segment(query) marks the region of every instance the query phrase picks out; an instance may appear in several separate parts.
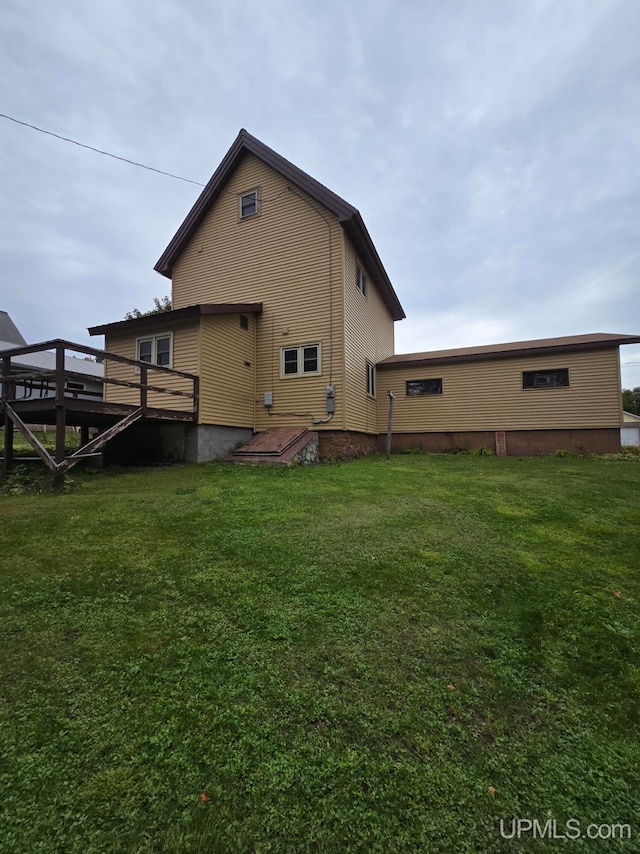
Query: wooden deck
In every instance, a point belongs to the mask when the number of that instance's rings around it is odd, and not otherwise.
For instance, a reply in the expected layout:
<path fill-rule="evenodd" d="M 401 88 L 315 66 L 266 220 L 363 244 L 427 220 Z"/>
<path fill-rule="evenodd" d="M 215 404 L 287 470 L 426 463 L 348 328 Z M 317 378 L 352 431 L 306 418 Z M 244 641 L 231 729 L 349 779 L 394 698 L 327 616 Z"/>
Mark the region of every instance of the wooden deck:
<path fill-rule="evenodd" d="M 97 400 L 76 399 L 65 395 L 64 402 L 66 425 L 80 427 L 108 427 L 137 410 L 140 406 L 114 403 Z M 57 405 L 53 398 L 27 400 L 15 400 L 11 402 L 12 408 L 27 423 L 56 425 Z M 147 407 L 144 413 L 143 419 L 194 422 L 193 412 L 160 408 Z M 4 424 L 4 413 L 0 411 L 0 425 Z"/>
<path fill-rule="evenodd" d="M 199 381 L 197 376 L 165 367 L 126 358 L 122 356 L 60 339 L 0 352 L 1 364 L 0 425 L 4 427 L 3 472 L 6 476 L 14 464 L 13 442 L 14 430 L 18 429 L 30 443 L 36 453 L 53 473 L 54 483 L 59 483 L 67 470 L 84 458 L 95 455 L 97 449 L 133 424 L 142 421 L 197 422 L 198 410 Z M 138 390 L 138 403 L 124 404 L 104 401 L 100 392 L 74 390 L 73 383 L 88 377 L 69 368 L 65 358 L 68 351 L 87 355 L 110 362 L 118 362 L 134 366 L 139 372 L 140 382 L 126 381 L 105 376 L 101 377 L 91 376 L 92 381 L 107 385 L 113 385 Z M 50 424 L 56 426 L 56 450 L 53 456 L 43 447 L 28 424 Z M 55 350 L 55 369 L 32 368 L 20 361 L 20 357 Z M 67 426 L 81 427 L 81 448 L 67 457 L 65 451 L 65 432 Z M 191 392 L 173 390 L 168 380 L 174 376 L 191 381 Z M 147 403 L 149 392 L 166 396 L 167 408 L 150 407 Z M 171 408 L 170 403 L 175 398 L 189 399 L 191 403 L 188 410 Z M 40 397 L 32 396 L 34 385 L 38 386 Z M 89 439 L 89 428 L 97 430 L 97 435 Z M 153 382 L 149 381 L 149 373 L 153 373 Z"/>

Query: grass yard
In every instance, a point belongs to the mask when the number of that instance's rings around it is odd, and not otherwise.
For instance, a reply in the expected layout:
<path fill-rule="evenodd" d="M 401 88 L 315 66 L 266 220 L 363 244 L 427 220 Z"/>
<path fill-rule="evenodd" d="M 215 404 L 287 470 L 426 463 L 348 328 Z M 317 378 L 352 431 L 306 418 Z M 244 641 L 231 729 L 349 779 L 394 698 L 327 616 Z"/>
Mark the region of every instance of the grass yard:
<path fill-rule="evenodd" d="M 640 464 L 632 462 L 562 458 L 524 459 L 464 456 L 400 456 L 285 470 L 216 465 L 76 474 L 77 490 L 59 495 L 0 495 L 0 852 L 96 852 L 378 852 L 639 851 L 640 830 L 639 655 Z M 631 841 L 503 840 L 499 820 L 510 833 L 512 817 L 557 821 L 557 834 L 571 817 L 586 825 L 631 823 Z"/>

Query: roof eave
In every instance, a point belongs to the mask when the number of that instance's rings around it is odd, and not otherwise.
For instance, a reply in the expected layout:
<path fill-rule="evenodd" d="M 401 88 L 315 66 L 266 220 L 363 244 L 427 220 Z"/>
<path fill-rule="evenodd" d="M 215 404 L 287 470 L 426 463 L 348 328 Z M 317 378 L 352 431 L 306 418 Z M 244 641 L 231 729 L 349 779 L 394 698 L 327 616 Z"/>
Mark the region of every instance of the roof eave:
<path fill-rule="evenodd" d="M 397 356 L 393 356 L 377 364 L 378 369 L 385 369 L 428 366 L 448 363 L 491 360 L 529 356 L 561 354 L 566 352 L 585 351 L 597 349 L 612 349 L 625 344 L 640 343 L 640 337 L 632 336 L 625 336 L 601 341 L 579 342 L 561 345 L 562 344 L 489 352 L 479 352 L 426 358 L 406 359 Z"/>
<path fill-rule="evenodd" d="M 341 220 L 351 216 L 358 211 L 343 199 L 242 128 L 238 135 L 164 252 L 154 267 L 156 271 L 169 278 L 176 260 L 245 154 L 252 153 L 322 204 Z"/>
<path fill-rule="evenodd" d="M 355 248 L 373 279 L 386 305 L 395 321 L 404 319 L 406 315 L 399 300 L 362 218 L 357 210 L 355 215 L 341 224 L 351 239 Z"/>
<path fill-rule="evenodd" d="M 335 216 L 350 237 L 379 290 L 394 320 L 401 320 L 406 316 L 366 227 L 358 210 L 332 191 L 246 131 L 242 129 L 155 266 L 154 270 L 171 279 L 173 266 L 246 153 L 253 154 L 315 200 Z"/>
<path fill-rule="evenodd" d="M 101 335 L 116 332 L 121 332 L 183 322 L 209 315 L 262 313 L 262 303 L 227 303 L 223 304 L 198 304 L 170 311 L 157 313 L 87 328 L 90 336 Z"/>

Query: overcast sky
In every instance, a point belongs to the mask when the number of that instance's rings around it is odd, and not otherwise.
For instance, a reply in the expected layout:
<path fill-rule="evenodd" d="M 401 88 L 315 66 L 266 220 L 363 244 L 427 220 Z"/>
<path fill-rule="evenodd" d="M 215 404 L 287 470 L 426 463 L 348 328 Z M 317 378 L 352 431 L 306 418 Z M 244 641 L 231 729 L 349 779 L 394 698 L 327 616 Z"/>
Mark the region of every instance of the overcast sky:
<path fill-rule="evenodd" d="M 396 325 L 397 353 L 591 332 L 640 333 L 640 2 L 636 0 L 356 0 L 153 0 L 110 0 L 92 5 L 83 0 L 0 0 L 0 112 L 85 143 L 205 184 L 242 126 L 360 209 L 408 317 Z M 30 342 L 59 337 L 92 344 L 85 327 L 121 319 L 133 306 L 147 310 L 171 285 L 152 268 L 199 193 L 198 187 L 104 157 L 0 119 L 0 302 Z M 624 386 L 640 385 L 640 345 L 622 349 Z"/>

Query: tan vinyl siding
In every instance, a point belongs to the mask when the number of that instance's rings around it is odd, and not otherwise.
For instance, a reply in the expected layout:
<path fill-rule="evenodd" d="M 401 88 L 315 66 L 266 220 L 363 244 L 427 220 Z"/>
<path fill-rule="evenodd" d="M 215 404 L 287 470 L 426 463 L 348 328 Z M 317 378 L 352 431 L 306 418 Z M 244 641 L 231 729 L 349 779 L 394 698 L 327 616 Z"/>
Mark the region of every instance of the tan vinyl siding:
<path fill-rule="evenodd" d="M 201 375 L 199 423 L 203 423 L 253 428 L 254 420 L 255 374 L 255 340 L 256 324 L 254 316 L 247 314 L 248 330 L 240 327 L 240 315 L 231 315 L 206 316 L 201 319 L 201 352 L 200 357 Z"/>
<path fill-rule="evenodd" d="M 345 234 L 344 241 L 345 273 L 344 277 L 345 299 L 345 386 L 347 401 L 345 425 L 347 429 L 372 433 L 378 433 L 377 400 L 367 395 L 366 361 L 373 364 L 392 355 L 394 351 L 394 324 L 393 319 L 373 283 L 364 264 L 357 256 L 349 239 Z M 358 288 L 356 282 L 356 263 L 360 266 L 367 278 L 366 297 Z"/>
<path fill-rule="evenodd" d="M 253 155 L 246 155 L 173 268 L 173 305 L 175 309 L 198 303 L 263 303 L 263 312 L 257 323 L 256 356 L 256 430 L 272 426 L 298 425 L 311 426 L 311 416 L 324 417 L 326 413 L 326 387 L 331 378 L 336 386 L 336 413 L 328 428 L 343 427 L 344 389 L 342 385 L 343 347 L 342 230 L 335 217 L 312 200 L 305 201 L 289 189 L 285 179 Z M 283 346 L 294 346 L 319 342 L 322 347 L 322 375 L 310 377 L 280 378 L 280 351 Z M 240 221 L 238 195 L 257 187 L 260 193 L 260 213 Z M 270 417 L 262 403 L 265 391 L 274 392 L 274 417 Z M 200 382 L 204 385 L 210 380 L 203 371 Z M 329 234 L 331 238 L 331 264 L 329 250 Z M 331 266 L 331 294 L 329 274 Z"/>
<path fill-rule="evenodd" d="M 198 374 L 198 322 L 193 322 L 172 327 L 155 327 L 147 334 L 143 329 L 125 334 L 107 334 L 105 341 L 105 350 L 132 359 L 136 359 L 136 341 L 141 338 L 158 336 L 173 332 L 173 358 L 172 367 L 177 370 Z M 184 411 L 191 411 L 193 407 L 192 398 L 149 392 L 147 406 Z M 193 385 L 190 380 L 169 375 L 162 372 L 149 369 L 148 384 L 191 393 Z M 105 397 L 106 401 L 139 405 L 141 392 L 137 389 L 105 384 Z M 105 367 L 105 376 L 136 383 L 140 383 L 140 374 L 133 366 L 107 360 Z"/>
<path fill-rule="evenodd" d="M 390 389 L 396 396 L 393 426 L 395 432 L 557 429 L 617 427 L 621 421 L 618 349 L 592 351 L 434 365 L 425 367 L 396 368 L 378 371 L 378 410 L 379 424 L 386 424 L 387 412 L 386 392 Z M 522 371 L 559 369 L 568 368 L 570 385 L 566 387 L 523 390 L 522 385 Z M 405 385 L 406 380 L 442 378 L 443 395 L 407 397 Z"/>

